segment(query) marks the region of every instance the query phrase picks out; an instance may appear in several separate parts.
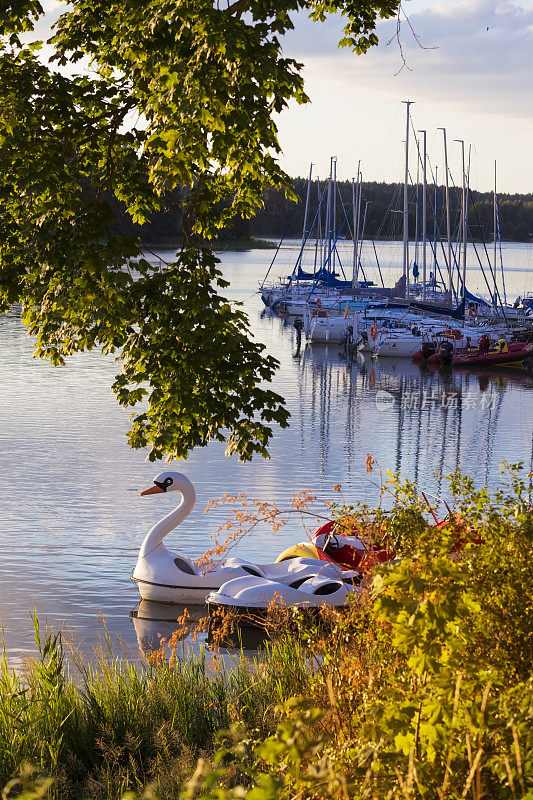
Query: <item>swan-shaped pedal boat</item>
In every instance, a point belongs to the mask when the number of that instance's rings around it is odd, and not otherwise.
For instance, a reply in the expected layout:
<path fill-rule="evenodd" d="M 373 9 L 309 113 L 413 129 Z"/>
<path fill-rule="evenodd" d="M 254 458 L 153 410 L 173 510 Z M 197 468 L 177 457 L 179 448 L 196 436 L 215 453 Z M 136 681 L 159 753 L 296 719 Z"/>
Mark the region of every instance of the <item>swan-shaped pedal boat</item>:
<path fill-rule="evenodd" d="M 342 577 L 333 578 L 317 575 L 299 580 L 290 585 L 258 578 L 249 577 L 231 580 L 216 591 L 211 592 L 207 598 L 209 618 L 209 638 L 216 643 L 232 647 L 248 645 L 253 632 L 261 637 L 256 641 L 255 647 L 268 638 L 267 629 L 268 614 L 273 606 L 284 606 L 298 609 L 301 614 L 315 616 L 321 608 L 328 607 L 339 611 L 347 606 L 362 590 L 360 584 L 363 578 L 361 574 L 352 571 L 342 573 Z M 230 624 L 227 623 L 227 613 L 230 613 Z"/>
<path fill-rule="evenodd" d="M 279 563 L 257 564 L 242 559 L 231 557 L 211 570 L 203 572 L 185 554 L 167 549 L 163 542 L 164 538 L 187 518 L 194 506 L 196 497 L 193 485 L 186 476 L 178 472 L 166 471 L 157 475 L 151 487 L 141 492 L 142 496 L 175 492 L 179 492 L 180 500 L 177 506 L 151 529 L 143 541 L 132 576 L 143 599 L 163 603 L 203 604 L 208 594 L 233 579 L 253 577 L 287 586 L 318 575 L 328 579 L 338 580 L 342 570 L 337 565 L 314 558 L 296 557 Z"/>
<path fill-rule="evenodd" d="M 254 614 L 259 611 L 267 611 L 274 603 L 299 608 L 317 608 L 326 606 L 334 608 L 340 608 L 346 606 L 352 595 L 362 592 L 360 585 L 363 576 L 356 572 L 345 572 L 335 578 L 325 576 L 321 574 L 302 578 L 288 585 L 276 581 L 250 577 L 234 579 L 226 583 L 219 589 L 210 593 L 206 599 L 211 616 L 216 607 L 240 614 Z"/>

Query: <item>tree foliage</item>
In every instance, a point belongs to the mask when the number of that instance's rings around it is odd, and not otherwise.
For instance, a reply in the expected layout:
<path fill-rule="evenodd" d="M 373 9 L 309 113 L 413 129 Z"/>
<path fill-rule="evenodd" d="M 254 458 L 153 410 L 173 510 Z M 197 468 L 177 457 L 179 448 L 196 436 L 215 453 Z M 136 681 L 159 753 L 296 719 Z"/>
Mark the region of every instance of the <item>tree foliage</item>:
<path fill-rule="evenodd" d="M 71 353 L 94 347 L 118 353 L 124 367 L 114 386 L 121 404 L 139 407 L 129 438 L 134 447 L 150 447 L 149 458 L 182 457 L 195 445 L 229 437 L 230 449 L 246 460 L 259 451 L 265 456 L 273 422 L 286 427 L 288 415 L 280 396 L 262 386 L 273 377 L 277 364 L 250 336 L 245 315 L 218 293 L 225 287 L 208 244 L 212 237 L 235 217 L 250 218 L 268 186 L 290 193 L 289 181 L 275 160 L 279 147 L 274 117 L 291 102 L 306 103 L 300 65 L 283 54 L 281 41 L 299 10 L 319 20 L 338 12 L 346 19 L 343 43 L 362 53 L 376 42 L 374 30 L 378 18 L 394 15 L 398 0 L 269 0 L 214 3 L 210 0 L 151 0 L 125 3 L 117 0 L 73 0 L 60 18 L 50 43 L 54 50 L 51 62 L 44 62 L 37 43 L 27 45 L 20 37 L 43 11 L 36 0 L 9 0 L 0 29 L 0 307 L 21 301 L 25 320 L 36 340 L 36 353 L 58 365 Z M 145 259 L 135 227 L 163 208 L 169 197 L 182 229 L 183 246 L 162 275 Z M 111 223 L 118 213 L 124 224 L 118 234 Z"/>
<path fill-rule="evenodd" d="M 298 199 L 297 206 L 287 200 L 282 191 L 270 188 L 265 191 L 263 207 L 259 209 L 249 225 L 249 234 L 260 237 L 271 236 L 300 237 L 302 230 L 307 189 L 307 178 L 292 178 L 292 188 Z M 372 239 L 401 240 L 403 235 L 403 218 L 395 212 L 402 210 L 403 196 L 403 184 L 365 181 L 362 190 L 363 209 L 366 203 L 365 238 Z M 533 194 L 512 195 L 500 193 L 498 197 L 498 210 L 501 238 L 505 241 L 529 241 L 533 236 Z M 474 190 L 470 192 L 468 222 L 470 239 L 480 241 L 491 241 L 493 236 L 493 192 L 479 192 Z M 445 186 L 437 185 L 437 212 L 435 216 L 435 185 L 428 185 L 427 228 L 432 238 L 436 215 L 437 238 L 445 238 L 446 232 L 445 209 Z M 339 181 L 338 186 L 345 208 L 338 204 L 335 229 L 348 238 L 352 235 L 351 213 L 345 215 L 352 202 L 352 187 L 350 181 Z M 409 227 L 411 239 L 416 237 L 418 205 L 418 230 L 417 239 L 421 239 L 422 186 L 410 186 L 409 207 Z M 452 230 L 459 231 L 460 221 L 462 188 L 451 186 L 450 191 L 450 203 Z M 315 181 L 310 192 L 316 207 L 319 192 Z M 154 223 L 159 222 L 158 216 L 154 215 Z M 143 235 L 150 235 L 148 228 Z"/>
<path fill-rule="evenodd" d="M 217 249 L 224 242 L 238 243 L 242 246 L 259 246 L 251 238 L 301 238 L 307 193 L 307 178 L 291 178 L 291 188 L 297 200 L 288 198 L 284 189 L 267 188 L 263 193 L 262 204 L 251 218 L 236 217 L 224 227 L 217 238 Z M 363 182 L 362 208 L 366 208 L 364 239 L 400 241 L 403 235 L 403 218 L 398 214 L 403 202 L 403 184 L 370 182 Z M 501 241 L 527 242 L 533 240 L 533 194 L 498 194 L 498 211 Z M 135 228 L 144 243 L 178 242 L 181 238 L 180 229 L 173 208 L 173 198 L 166 198 L 163 210 L 152 213 L 147 222 Z M 469 206 L 469 241 L 493 242 L 493 193 L 471 191 Z M 351 212 L 346 213 L 352 202 L 352 186 L 350 181 L 338 181 L 338 190 L 344 204 L 337 204 L 335 230 L 349 239 L 352 235 Z M 419 185 L 417 201 L 416 186 L 411 189 L 409 209 L 409 228 L 411 238 L 421 240 L 421 206 L 422 189 Z M 452 229 L 457 233 L 460 227 L 461 189 L 450 189 L 450 202 Z M 445 204 L 440 202 L 436 217 L 438 239 L 446 238 Z M 316 211 L 319 192 L 315 181 L 311 191 L 313 228 L 309 236 L 312 246 L 316 233 Z M 433 208 L 434 186 L 428 188 L 431 201 L 427 210 L 427 228 L 433 240 L 435 219 Z M 116 214 L 113 229 L 128 234 L 128 225 Z M 444 198 L 445 187 L 437 187 L 438 197 Z M 418 208 L 418 236 L 417 232 L 417 204 Z"/>

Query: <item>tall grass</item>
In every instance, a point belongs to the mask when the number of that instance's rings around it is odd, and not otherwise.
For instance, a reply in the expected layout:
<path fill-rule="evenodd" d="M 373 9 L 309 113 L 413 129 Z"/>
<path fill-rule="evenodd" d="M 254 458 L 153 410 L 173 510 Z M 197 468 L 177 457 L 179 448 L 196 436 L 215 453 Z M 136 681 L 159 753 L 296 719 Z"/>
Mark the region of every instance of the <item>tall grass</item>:
<path fill-rule="evenodd" d="M 34 620 L 39 657 L 29 662 L 23 672 L 14 672 L 4 651 L 0 664 L 0 783 L 5 786 L 19 771 L 22 765 L 31 764 L 39 775 L 53 778 L 51 794 L 62 798 L 120 798 L 126 791 L 139 790 L 151 783 L 164 798 L 178 797 L 185 777 L 190 775 L 199 756 L 209 757 L 217 745 L 217 734 L 238 722 L 258 736 L 269 736 L 275 728 L 275 706 L 294 694 L 303 693 L 311 669 L 305 653 L 298 643 L 286 638 L 276 643 L 263 659 L 251 662 L 242 656 L 236 658 L 232 669 L 211 670 L 205 653 L 176 660 L 172 666 L 165 662 L 150 666 L 138 665 L 114 656 L 109 649 L 102 653 L 97 663 L 86 665 L 75 659 L 78 675 L 71 676 L 67 667 L 61 632 L 47 634 L 41 639 L 38 620 Z"/>

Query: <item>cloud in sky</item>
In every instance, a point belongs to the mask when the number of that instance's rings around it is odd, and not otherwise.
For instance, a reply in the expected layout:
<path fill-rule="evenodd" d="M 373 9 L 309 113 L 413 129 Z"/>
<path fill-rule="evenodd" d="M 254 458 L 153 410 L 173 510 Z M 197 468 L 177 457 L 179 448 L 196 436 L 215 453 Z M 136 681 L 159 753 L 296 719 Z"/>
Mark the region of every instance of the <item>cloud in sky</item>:
<path fill-rule="evenodd" d="M 399 38 L 407 65 L 396 75 L 402 67 L 400 48 L 395 38 L 396 20 L 387 20 L 378 26 L 380 45 L 359 58 L 336 47 L 341 26 L 337 20 L 330 20 L 322 26 L 300 18 L 295 31 L 288 37 L 287 48 L 307 63 L 316 62 L 326 70 L 335 70 L 335 82 L 347 85 L 359 82 L 392 92 L 408 89 L 418 93 L 434 93 L 436 88 L 457 102 L 493 111 L 493 104 L 529 117 L 531 109 L 525 99 L 532 98 L 531 77 L 533 66 L 533 7 L 521 7 L 508 0 L 465 0 L 459 3 L 442 3 L 416 10 L 416 1 L 408 21 L 402 18 Z"/>
<path fill-rule="evenodd" d="M 383 21 L 378 28 L 380 45 L 360 57 L 337 47 L 343 24 L 336 18 L 321 24 L 313 23 L 301 16 L 286 40 L 285 53 L 304 62 L 308 89 L 314 109 L 292 109 L 280 121 L 280 133 L 285 152 L 284 165 L 291 171 L 304 172 L 303 152 L 310 150 L 302 143 L 314 141 L 315 158 L 324 158 L 321 136 L 331 152 L 356 159 L 362 153 L 371 166 L 379 159 L 378 150 L 391 126 L 395 127 L 395 161 L 401 160 L 401 140 L 404 136 L 399 117 L 401 99 L 416 99 L 414 111 L 420 127 L 425 126 L 432 138 L 437 126 L 449 125 L 453 136 L 473 141 L 483 162 L 481 182 L 486 186 L 493 158 L 502 160 L 502 181 L 507 191 L 533 191 L 533 167 L 529 154 L 533 132 L 531 113 L 533 94 L 533 3 L 508 0 L 464 0 L 460 2 L 432 3 L 425 0 L 412 0 L 404 6 L 409 15 L 409 23 L 402 18 L 400 34 L 401 48 L 407 65 L 402 68 L 402 54 L 395 38 L 396 20 Z M 382 165 L 381 179 L 401 178 L 400 165 Z"/>
<path fill-rule="evenodd" d="M 48 38 L 50 35 L 52 25 L 64 11 L 68 10 L 68 6 L 61 0 L 40 0 L 45 14 L 37 20 L 35 27 L 35 33 L 43 38 Z"/>
<path fill-rule="evenodd" d="M 439 90 L 442 98 L 459 103 L 468 108 L 475 107 L 479 110 L 529 116 L 530 108 L 527 99 L 531 100 L 531 72 L 533 65 L 533 9 L 520 8 L 507 0 L 466 0 L 456 6 L 442 4 L 420 13 L 414 13 L 410 22 L 421 43 L 427 46 L 435 45 L 437 49 L 421 49 L 405 22 L 400 33 L 407 65 L 399 76 L 404 84 L 424 97 Z M 375 81 L 382 86 L 389 83 L 388 72 L 399 59 L 395 44 L 380 47 L 357 66 L 357 73 L 367 80 L 372 72 Z"/>

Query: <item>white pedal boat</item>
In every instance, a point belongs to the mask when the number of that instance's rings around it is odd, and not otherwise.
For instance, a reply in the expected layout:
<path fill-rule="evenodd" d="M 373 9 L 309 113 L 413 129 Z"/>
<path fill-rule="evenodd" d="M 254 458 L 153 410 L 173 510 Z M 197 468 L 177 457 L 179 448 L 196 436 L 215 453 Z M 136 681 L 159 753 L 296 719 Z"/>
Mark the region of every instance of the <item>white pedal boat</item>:
<path fill-rule="evenodd" d="M 325 578 L 335 580 L 342 574 L 338 566 L 314 558 L 298 557 L 280 563 L 260 564 L 237 558 L 230 558 L 210 571 L 203 572 L 185 554 L 167 549 L 162 540 L 187 517 L 194 507 L 196 497 L 194 487 L 186 476 L 178 472 L 167 471 L 156 476 L 153 486 L 141 492 L 143 496 L 177 491 L 181 496 L 180 504 L 149 531 L 142 544 L 131 579 L 136 582 L 142 598 L 153 602 L 196 605 L 204 603 L 207 595 L 229 581 L 240 578 L 272 582 L 285 586 L 319 574 Z"/>
<path fill-rule="evenodd" d="M 279 604 L 299 608 L 318 608 L 326 606 L 336 608 L 345 607 L 352 596 L 361 592 L 360 583 L 363 577 L 359 572 L 339 572 L 335 578 L 322 573 L 297 579 L 288 584 L 262 578 L 247 577 L 230 580 L 217 590 L 210 593 L 207 598 L 210 615 L 217 606 L 240 614 L 248 612 L 266 611 L 273 605 Z"/>

